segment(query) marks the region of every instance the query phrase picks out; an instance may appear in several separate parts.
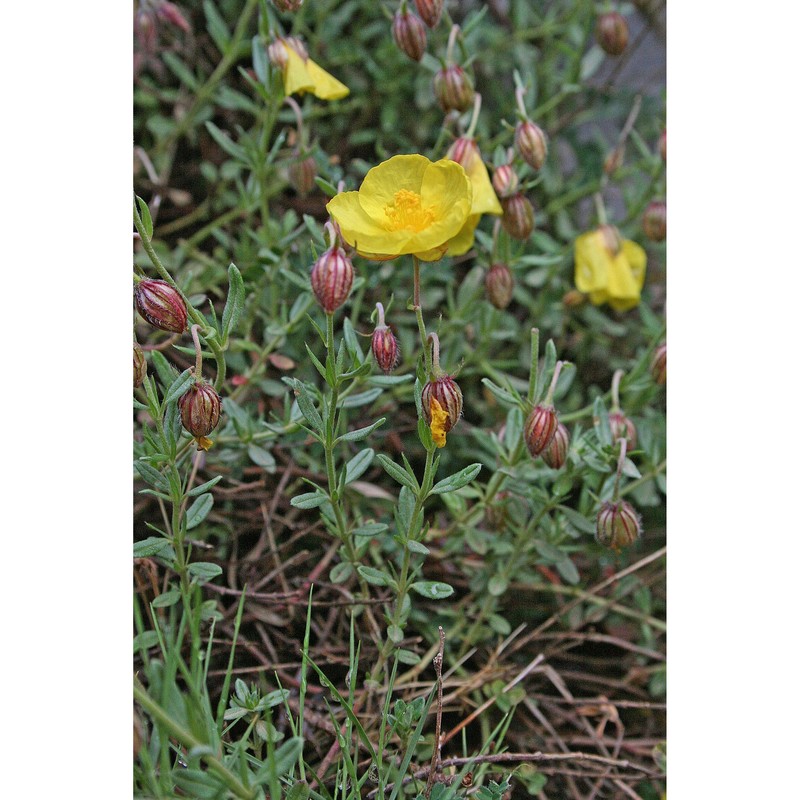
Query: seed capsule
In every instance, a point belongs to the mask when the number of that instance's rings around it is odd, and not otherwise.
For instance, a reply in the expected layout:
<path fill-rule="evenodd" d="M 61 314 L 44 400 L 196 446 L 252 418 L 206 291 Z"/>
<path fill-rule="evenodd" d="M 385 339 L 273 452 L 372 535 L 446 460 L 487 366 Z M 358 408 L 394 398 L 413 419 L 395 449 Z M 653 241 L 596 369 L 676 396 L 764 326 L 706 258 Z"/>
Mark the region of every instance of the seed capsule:
<path fill-rule="evenodd" d="M 529 200 L 521 192 L 510 197 L 501 198 L 500 202 L 503 210 L 503 215 L 501 219 L 503 227 L 512 238 L 519 240 L 526 240 L 535 228 L 534 210 Z"/>
<path fill-rule="evenodd" d="M 508 266 L 503 263 L 494 263 L 487 273 L 485 279 L 485 284 L 488 298 L 492 305 L 499 309 L 505 309 L 510 303 L 512 298 L 514 286 L 514 278 Z"/>
<path fill-rule="evenodd" d="M 470 78 L 460 65 L 451 65 L 445 67 L 436 73 L 434 77 L 434 92 L 437 100 L 445 113 L 455 110 L 463 113 L 473 105 L 474 91 Z"/>
<path fill-rule="evenodd" d="M 567 428 L 560 422 L 548 447 L 542 453 L 542 457 L 547 466 L 554 469 L 561 469 L 566 462 L 570 443 L 570 437 Z"/>
<path fill-rule="evenodd" d="M 399 346 L 397 340 L 392 331 L 387 325 L 378 325 L 375 329 L 372 337 L 371 348 L 376 362 L 386 375 L 395 368 L 399 359 Z"/>
<path fill-rule="evenodd" d="M 666 237 L 667 231 L 666 202 L 656 200 L 651 202 L 645 210 L 642 219 L 642 227 L 644 232 L 648 239 L 655 242 L 662 242 Z"/>
<path fill-rule="evenodd" d="M 516 127 L 514 137 L 515 146 L 519 154 L 528 165 L 535 170 L 539 170 L 542 166 L 547 154 L 547 141 L 544 133 L 539 126 L 529 120 L 521 120 Z"/>
<path fill-rule="evenodd" d="M 162 330 L 177 333 L 181 333 L 185 330 L 187 321 L 187 312 L 185 304 L 179 292 L 170 284 L 163 280 L 157 279 L 146 279 L 139 282 L 134 289 L 135 304 L 140 315 L 153 326 Z"/>
<path fill-rule="evenodd" d="M 601 48 L 609 55 L 618 56 L 624 51 L 627 45 L 629 33 L 628 25 L 624 17 L 617 12 L 610 12 L 600 15 L 597 21 L 596 30 L 596 38 Z"/>
<path fill-rule="evenodd" d="M 142 384 L 147 372 L 147 364 L 143 350 L 135 341 L 133 344 L 133 354 L 134 388 L 138 388 Z"/>
<path fill-rule="evenodd" d="M 426 383 L 422 391 L 421 401 L 423 416 L 427 424 L 431 425 L 431 401 L 436 400 L 441 408 L 447 413 L 447 418 L 444 424 L 444 433 L 449 432 L 458 421 L 462 413 L 463 401 L 462 393 L 458 385 L 452 377 L 446 374 L 437 379 Z"/>
<path fill-rule="evenodd" d="M 352 262 L 346 255 L 341 247 L 336 246 L 325 251 L 313 265 L 311 273 L 311 282 L 312 288 L 318 302 L 326 312 L 331 313 L 340 307 L 348 297 L 352 286 L 354 274 Z"/>
<path fill-rule="evenodd" d="M 426 49 L 427 41 L 427 35 L 425 26 L 417 16 L 406 9 L 402 9 L 395 14 L 392 26 L 393 37 L 396 44 L 408 57 L 417 62 L 421 61 Z"/>
<path fill-rule="evenodd" d="M 199 379 L 179 399 L 179 408 L 183 427 L 196 438 L 206 437 L 215 429 L 219 421 L 221 406 L 219 395 L 211 385 Z"/>
<path fill-rule="evenodd" d="M 657 384 L 662 385 L 666 385 L 666 377 L 667 347 L 666 342 L 662 342 L 656 349 L 652 359 L 650 369 L 652 377 Z"/>
<path fill-rule="evenodd" d="M 432 29 L 437 26 L 441 18 L 443 12 L 444 0 L 415 0 L 418 13 L 427 26 Z"/>
<path fill-rule="evenodd" d="M 535 458 L 542 454 L 550 445 L 554 437 L 559 424 L 556 409 L 551 405 L 546 406 L 540 404 L 535 407 L 527 418 L 524 428 L 524 434 L 526 445 L 531 456 Z"/>
<path fill-rule="evenodd" d="M 291 185 L 302 198 L 312 191 L 316 187 L 315 179 L 317 175 L 317 163 L 313 156 L 310 155 L 301 159 L 298 152 L 297 160 L 292 163 L 289 168 L 289 177 Z"/>
<path fill-rule="evenodd" d="M 602 504 L 597 516 L 596 527 L 596 540 L 601 544 L 617 551 L 632 544 L 641 534 L 641 519 L 631 504 L 624 500 L 615 503 L 607 501 Z"/>
<path fill-rule="evenodd" d="M 630 451 L 635 449 L 637 442 L 637 431 L 634 423 L 626 416 L 620 412 L 613 412 L 609 414 L 609 425 L 613 441 L 624 438 L 627 442 L 627 450 Z"/>
<path fill-rule="evenodd" d="M 504 198 L 509 197 L 517 192 L 519 181 L 518 175 L 510 163 L 497 167 L 492 178 L 492 184 L 499 198 Z"/>

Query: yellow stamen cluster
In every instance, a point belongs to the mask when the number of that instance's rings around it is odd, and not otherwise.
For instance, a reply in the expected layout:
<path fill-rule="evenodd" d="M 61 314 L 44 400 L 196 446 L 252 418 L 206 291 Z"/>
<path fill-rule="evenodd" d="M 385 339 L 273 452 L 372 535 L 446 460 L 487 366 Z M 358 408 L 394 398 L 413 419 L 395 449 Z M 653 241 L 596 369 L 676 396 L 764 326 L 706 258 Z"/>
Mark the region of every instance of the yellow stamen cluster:
<path fill-rule="evenodd" d="M 449 413 L 441 405 L 435 397 L 432 397 L 430 401 L 430 409 L 431 417 L 430 428 L 432 437 L 435 444 L 440 448 L 444 447 L 446 443 L 446 424 L 449 417 Z"/>
<path fill-rule="evenodd" d="M 433 210 L 423 208 L 421 198 L 418 193 L 405 189 L 401 189 L 394 194 L 393 201 L 385 207 L 384 212 L 387 218 L 386 226 L 390 231 L 407 230 L 418 232 L 426 228 L 436 219 Z"/>

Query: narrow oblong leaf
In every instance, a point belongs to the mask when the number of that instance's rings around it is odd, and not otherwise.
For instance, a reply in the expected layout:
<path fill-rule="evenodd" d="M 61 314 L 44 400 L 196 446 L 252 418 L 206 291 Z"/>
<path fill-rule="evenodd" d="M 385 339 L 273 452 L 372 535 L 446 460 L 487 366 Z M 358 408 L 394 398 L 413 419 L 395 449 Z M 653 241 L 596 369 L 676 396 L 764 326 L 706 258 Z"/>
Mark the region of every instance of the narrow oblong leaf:
<path fill-rule="evenodd" d="M 214 501 L 213 497 L 210 493 L 206 493 L 199 496 L 188 509 L 186 515 L 186 525 L 189 530 L 197 526 L 207 517 L 213 506 Z"/>
<path fill-rule="evenodd" d="M 470 483 L 479 473 L 482 467 L 481 463 L 474 463 L 456 473 L 436 483 L 431 490 L 429 494 L 442 494 L 454 491 L 463 487 Z"/>
<path fill-rule="evenodd" d="M 343 434 L 337 438 L 334 444 L 337 444 L 341 442 L 354 442 L 362 440 L 367 437 L 370 433 L 385 422 L 387 418 L 383 417 L 368 426 Z"/>
<path fill-rule="evenodd" d="M 446 583 L 435 581 L 423 581 L 410 584 L 410 588 L 419 594 L 429 599 L 438 600 L 446 598 L 452 595 L 454 591 L 453 587 Z"/>
<path fill-rule="evenodd" d="M 382 454 L 377 454 L 377 458 L 383 467 L 385 471 L 399 483 L 409 489 L 414 493 L 418 492 L 419 488 L 415 477 L 402 468 L 389 458 Z"/>
<path fill-rule="evenodd" d="M 140 197 L 136 195 L 136 201 L 139 208 L 139 213 L 148 239 L 152 239 L 153 233 L 153 224 L 151 215 L 147 203 Z"/>
<path fill-rule="evenodd" d="M 347 463 L 345 467 L 345 484 L 355 480 L 361 476 L 369 467 L 374 459 L 375 453 L 371 448 L 366 448 L 358 453 L 351 459 Z"/>
<path fill-rule="evenodd" d="M 223 573 L 222 566 L 209 562 L 195 562 L 188 565 L 189 574 L 199 582 L 202 583 L 208 582 Z"/>
<path fill-rule="evenodd" d="M 166 403 L 170 403 L 175 401 L 183 395 L 194 381 L 194 377 L 191 369 L 185 369 L 173 382 L 166 393 L 164 398 Z"/>
<path fill-rule="evenodd" d="M 305 493 L 292 498 L 289 503 L 296 508 L 307 509 L 318 507 L 330 499 L 323 492 L 315 491 L 316 492 Z"/>
<path fill-rule="evenodd" d="M 228 277 L 229 285 L 228 294 L 222 316 L 221 325 L 221 332 L 223 341 L 226 341 L 230 332 L 235 326 L 240 316 L 244 306 L 245 296 L 245 292 L 244 283 L 241 274 L 235 264 L 231 263 L 228 268 Z"/>

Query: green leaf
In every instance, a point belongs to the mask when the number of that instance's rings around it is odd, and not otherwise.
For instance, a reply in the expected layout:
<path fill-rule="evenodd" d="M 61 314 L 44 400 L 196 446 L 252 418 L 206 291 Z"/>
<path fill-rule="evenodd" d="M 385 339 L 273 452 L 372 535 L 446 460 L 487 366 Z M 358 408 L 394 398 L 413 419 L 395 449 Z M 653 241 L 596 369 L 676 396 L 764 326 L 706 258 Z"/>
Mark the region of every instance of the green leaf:
<path fill-rule="evenodd" d="M 562 512 L 568 523 L 581 532 L 594 535 L 595 531 L 595 522 L 589 520 L 581 514 L 573 509 L 559 504 L 557 508 Z"/>
<path fill-rule="evenodd" d="M 329 579 L 332 583 L 337 584 L 343 583 L 345 581 L 353 574 L 353 565 L 349 562 L 341 562 L 335 565 L 330 571 L 329 575 Z"/>
<path fill-rule="evenodd" d="M 412 666 L 422 661 L 419 655 L 409 650 L 401 648 L 395 651 L 395 655 L 398 661 L 401 663 Z"/>
<path fill-rule="evenodd" d="M 209 0 L 204 0 L 203 7 L 207 23 L 207 29 L 218 49 L 223 55 L 227 52 L 230 41 L 230 33 L 222 17 L 217 9 L 215 4 Z"/>
<path fill-rule="evenodd" d="M 335 440 L 334 445 L 343 442 L 353 442 L 363 440 L 374 430 L 385 422 L 387 418 L 383 417 L 370 425 L 362 428 L 351 431 L 340 436 Z"/>
<path fill-rule="evenodd" d="M 265 47 L 261 40 L 260 35 L 254 35 L 251 41 L 251 52 L 254 71 L 259 81 L 263 84 L 267 84 L 268 74 L 268 59 Z"/>
<path fill-rule="evenodd" d="M 173 74 L 193 92 L 196 92 L 198 88 L 198 80 L 192 72 L 174 52 L 164 49 L 161 53 L 161 57 Z"/>
<path fill-rule="evenodd" d="M 254 463 L 264 468 L 269 474 L 273 474 L 276 470 L 276 462 L 274 457 L 271 452 L 251 442 L 248 446 L 248 455 Z"/>
<path fill-rule="evenodd" d="M 187 531 L 197 527 L 207 517 L 213 506 L 214 502 L 213 496 L 208 492 L 199 496 L 188 509 L 186 515 L 186 521 Z"/>
<path fill-rule="evenodd" d="M 323 178 L 318 176 L 314 178 L 317 185 L 325 194 L 331 198 L 335 196 L 338 192 L 337 188 Z"/>
<path fill-rule="evenodd" d="M 320 415 L 313 403 L 308 389 L 304 383 L 294 378 L 284 377 L 282 380 L 293 389 L 296 400 L 301 412 L 313 429 L 322 435 L 324 429 L 324 425 Z"/>
<path fill-rule="evenodd" d="M 576 566 L 568 556 L 555 564 L 557 570 L 562 577 L 571 585 L 577 585 L 580 580 L 580 576 Z"/>
<path fill-rule="evenodd" d="M 356 528 L 352 532 L 352 536 L 365 536 L 374 537 L 388 530 L 388 525 L 381 523 L 376 523 L 366 523 Z"/>
<path fill-rule="evenodd" d="M 351 408 L 363 406 L 372 402 L 382 394 L 384 389 L 377 387 L 358 394 L 350 395 L 344 398 L 337 406 L 341 408 Z"/>
<path fill-rule="evenodd" d="M 429 599 L 438 600 L 446 598 L 452 595 L 454 591 L 453 587 L 446 583 L 434 581 L 423 581 L 410 584 L 410 589 Z"/>
<path fill-rule="evenodd" d="M 504 576 L 496 575 L 490 579 L 487 587 L 489 594 L 496 597 L 502 595 L 508 587 L 508 581 Z"/>
<path fill-rule="evenodd" d="M 155 608 L 168 607 L 175 604 L 180 598 L 180 590 L 174 589 L 163 593 L 155 597 L 151 604 Z"/>
<path fill-rule="evenodd" d="M 456 473 L 436 483 L 431 490 L 429 494 L 442 494 L 460 489 L 472 481 L 479 473 L 482 467 L 481 463 L 474 463 Z"/>
<path fill-rule="evenodd" d="M 200 485 L 189 491 L 187 496 L 194 497 L 208 490 L 214 486 L 222 480 L 223 475 L 219 475 L 214 478 Z"/>
<path fill-rule="evenodd" d="M 305 493 L 294 497 L 290 500 L 290 504 L 295 507 L 302 509 L 309 509 L 318 507 L 329 500 L 327 495 L 319 491 L 313 491 L 315 492 Z"/>
<path fill-rule="evenodd" d="M 188 565 L 188 570 L 190 575 L 200 583 L 206 583 L 223 573 L 222 567 L 217 564 L 209 562 L 195 562 Z"/>
<path fill-rule="evenodd" d="M 396 588 L 395 582 L 388 573 L 379 570 L 368 566 L 360 565 L 357 568 L 358 573 L 370 584 L 378 586 L 391 586 Z"/>
<path fill-rule="evenodd" d="M 504 403 L 514 406 L 518 405 L 521 401 L 521 399 L 518 395 L 516 396 L 511 392 L 498 386 L 487 378 L 483 378 L 481 381 L 497 399 Z"/>
<path fill-rule="evenodd" d="M 361 451 L 348 461 L 345 468 L 345 484 L 352 482 L 362 475 L 369 467 L 373 460 L 375 453 L 370 447 Z"/>
<path fill-rule="evenodd" d="M 184 394 L 195 380 L 192 370 L 187 368 L 172 383 L 166 393 L 164 399 L 166 403 L 174 402 Z"/>
<path fill-rule="evenodd" d="M 223 150 L 229 155 L 238 161 L 244 163 L 248 162 L 247 154 L 243 147 L 238 145 L 226 134 L 219 129 L 214 123 L 207 121 L 205 125 L 212 137 Z"/>
<path fill-rule="evenodd" d="M 234 328 L 240 316 L 244 306 L 245 296 L 245 289 L 243 280 L 241 274 L 235 264 L 230 263 L 228 269 L 228 280 L 229 284 L 228 293 L 225 306 L 223 310 L 221 324 L 221 334 L 223 342 L 226 342 L 231 330 Z"/>
<path fill-rule="evenodd" d="M 610 427 L 607 409 L 601 397 L 597 397 L 594 402 L 593 409 L 593 421 L 600 445 L 609 446 L 613 443 Z"/>
<path fill-rule="evenodd" d="M 295 766 L 303 751 L 304 741 L 303 737 L 292 737 L 283 742 L 273 755 L 274 763 L 269 759 L 265 759 L 261 767 L 256 773 L 253 782 L 255 786 L 273 779 L 277 781 L 289 774 Z M 307 797 L 308 787 L 301 784 L 296 784 L 288 794 L 298 798 Z M 299 786 L 306 791 L 306 795 L 291 792 Z"/>
<path fill-rule="evenodd" d="M 174 552 L 169 541 L 161 537 L 148 537 L 147 539 L 134 543 L 133 552 L 134 558 L 142 558 L 158 556 L 167 549 L 171 550 L 174 558 Z"/>
<path fill-rule="evenodd" d="M 148 463 L 144 461 L 134 461 L 134 467 L 144 481 L 150 485 L 163 492 L 169 492 L 170 488 L 169 483 L 166 477 Z"/>
<path fill-rule="evenodd" d="M 406 545 L 409 551 L 419 554 L 423 556 L 427 556 L 430 552 L 430 551 L 426 546 L 421 543 L 414 540 L 409 540 Z"/>
<path fill-rule="evenodd" d="M 135 637 L 133 641 L 133 648 L 134 652 L 140 650 L 144 651 L 158 645 L 158 635 L 155 631 L 149 630 L 143 632 Z"/>
<path fill-rule="evenodd" d="M 393 461 L 383 454 L 377 454 L 377 458 L 383 467 L 385 471 L 399 483 L 409 489 L 415 494 L 420 490 L 415 477 L 410 475 Z"/>
<path fill-rule="evenodd" d="M 153 224 L 151 215 L 147 204 L 141 197 L 137 196 L 136 197 L 137 204 L 139 208 L 139 213 L 148 239 L 152 240 L 153 234 Z"/>

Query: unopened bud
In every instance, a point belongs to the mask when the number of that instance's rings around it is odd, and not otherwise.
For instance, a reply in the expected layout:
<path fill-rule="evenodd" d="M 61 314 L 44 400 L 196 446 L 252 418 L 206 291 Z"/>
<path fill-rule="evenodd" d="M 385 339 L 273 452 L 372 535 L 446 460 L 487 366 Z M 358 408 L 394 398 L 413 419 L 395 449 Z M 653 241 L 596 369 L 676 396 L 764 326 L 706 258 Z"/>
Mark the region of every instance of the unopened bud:
<path fill-rule="evenodd" d="M 296 12 L 303 4 L 303 0 L 272 0 L 273 5 L 281 12 Z"/>
<path fill-rule="evenodd" d="M 535 224 L 534 211 L 530 202 L 521 192 L 506 198 L 501 198 L 500 202 L 503 210 L 501 221 L 504 228 L 511 237 L 518 240 L 526 240 L 534 229 Z"/>
<path fill-rule="evenodd" d="M 545 135 L 541 128 L 529 120 L 521 120 L 516 127 L 514 137 L 515 146 L 520 156 L 532 169 L 539 170 L 542 166 L 547 154 L 547 143 Z"/>
<path fill-rule="evenodd" d="M 144 279 L 137 284 L 134 289 L 135 304 L 141 316 L 154 327 L 170 332 L 181 333 L 185 330 L 187 321 L 187 310 L 183 299 L 178 291 L 166 281 L 158 279 Z"/>
<path fill-rule="evenodd" d="M 427 382 L 422 390 L 421 401 L 423 416 L 429 426 L 432 420 L 431 409 L 431 401 L 435 400 L 447 414 L 447 418 L 444 423 L 444 433 L 448 432 L 458 421 L 462 413 L 463 401 L 462 393 L 458 385 L 451 376 L 445 374 L 440 378 Z"/>
<path fill-rule="evenodd" d="M 628 25 L 624 17 L 617 12 L 608 12 L 599 16 L 596 27 L 596 36 L 598 44 L 608 55 L 619 56 L 626 48 L 629 34 Z"/>
<path fill-rule="evenodd" d="M 554 469 L 561 469 L 566 462 L 569 449 L 570 441 L 568 430 L 562 423 L 558 423 L 556 431 L 548 447 L 542 453 L 542 457 L 547 466 Z"/>
<path fill-rule="evenodd" d="M 207 383 L 201 379 L 196 381 L 181 397 L 178 402 L 183 427 L 193 436 L 198 439 L 208 436 L 218 425 L 221 407 L 220 397 L 211 384 Z"/>
<path fill-rule="evenodd" d="M 637 442 L 637 431 L 635 425 L 630 418 L 626 416 L 621 412 L 611 412 L 608 417 L 612 440 L 625 439 L 627 442 L 627 452 L 635 449 Z"/>
<path fill-rule="evenodd" d="M 133 354 L 134 388 L 138 388 L 143 382 L 147 372 L 147 364 L 143 350 L 135 341 L 133 344 Z"/>
<path fill-rule="evenodd" d="M 291 48 L 295 52 L 306 62 L 308 59 L 308 54 L 304 45 L 300 39 L 296 37 L 277 37 L 267 48 L 267 53 L 269 62 L 280 69 L 284 69 L 288 63 L 287 48 Z"/>
<path fill-rule="evenodd" d="M 517 192 L 519 181 L 518 175 L 511 164 L 506 164 L 500 166 L 495 169 L 492 179 L 493 186 L 499 198 L 504 198 L 509 197 Z"/>
<path fill-rule="evenodd" d="M 470 78 L 460 65 L 449 65 L 437 72 L 434 77 L 434 92 L 437 100 L 445 113 L 455 110 L 463 113 L 473 105 L 474 91 Z"/>
<path fill-rule="evenodd" d="M 658 147 L 660 155 L 664 163 L 666 163 L 667 153 L 667 137 L 666 130 L 665 128 L 659 138 Z"/>
<path fill-rule="evenodd" d="M 322 254 L 312 267 L 311 276 L 311 283 L 313 291 L 318 302 L 326 312 L 331 313 L 340 307 L 348 297 L 353 283 L 354 273 L 352 262 L 346 255 L 341 247 L 334 246 Z"/>
<path fill-rule="evenodd" d="M 462 136 L 456 139 L 447 151 L 446 158 L 460 164 L 467 171 L 474 157 L 480 157 L 479 149 L 474 138 Z"/>
<path fill-rule="evenodd" d="M 606 156 L 604 160 L 603 169 L 604 173 L 609 176 L 613 175 L 623 164 L 625 152 L 624 147 L 614 147 Z"/>
<path fill-rule="evenodd" d="M 156 7 L 156 13 L 159 19 L 175 27 L 177 27 L 187 33 L 191 31 L 191 26 L 179 8 L 174 3 L 166 1 L 160 2 Z"/>
<path fill-rule="evenodd" d="M 616 256 L 622 248 L 623 240 L 617 228 L 612 225 L 601 225 L 598 229 L 603 235 L 604 242 L 609 252 L 612 256 Z"/>
<path fill-rule="evenodd" d="M 372 336 L 371 348 L 376 362 L 386 375 L 393 370 L 397 364 L 399 357 L 399 347 L 397 339 L 390 328 L 386 325 L 377 325 Z"/>
<path fill-rule="evenodd" d="M 304 197 L 315 188 L 316 184 L 315 179 L 317 175 L 317 164 L 315 159 L 311 154 L 302 159 L 298 153 L 297 158 L 289 167 L 289 178 L 291 185 L 300 196 Z"/>
<path fill-rule="evenodd" d="M 514 286 L 514 278 L 508 266 L 503 263 L 494 263 L 488 271 L 485 278 L 485 283 L 488 299 L 493 306 L 499 309 L 505 309 L 510 303 L 512 298 Z"/>
<path fill-rule="evenodd" d="M 525 423 L 524 430 L 525 442 L 529 452 L 534 458 L 540 455 L 549 447 L 558 427 L 558 417 L 555 408 L 551 405 L 540 405 L 533 408 Z"/>
<path fill-rule="evenodd" d="M 392 26 L 393 38 L 398 47 L 412 60 L 419 62 L 425 53 L 427 42 L 426 28 L 420 19 L 410 11 L 404 9 L 396 12 Z"/>
<path fill-rule="evenodd" d="M 648 239 L 655 242 L 662 242 L 666 237 L 667 229 L 666 206 L 665 202 L 656 200 L 651 202 L 645 210 L 642 219 L 642 227 L 644 232 Z"/>
<path fill-rule="evenodd" d="M 641 534 L 641 519 L 631 504 L 624 500 L 616 502 L 607 501 L 602 504 L 597 516 L 596 527 L 596 540 L 601 544 L 617 551 L 632 544 Z"/>
<path fill-rule="evenodd" d="M 584 304 L 586 300 L 586 296 L 576 288 L 567 292 L 562 299 L 563 306 L 570 308 L 577 307 Z"/>
<path fill-rule="evenodd" d="M 443 13 L 444 0 L 415 0 L 417 9 L 420 16 L 428 27 L 432 29 L 437 26 Z"/>
<path fill-rule="evenodd" d="M 655 382 L 659 385 L 666 385 L 666 373 L 667 347 L 666 342 L 662 342 L 656 349 L 653 356 L 650 367 L 651 374 Z"/>

